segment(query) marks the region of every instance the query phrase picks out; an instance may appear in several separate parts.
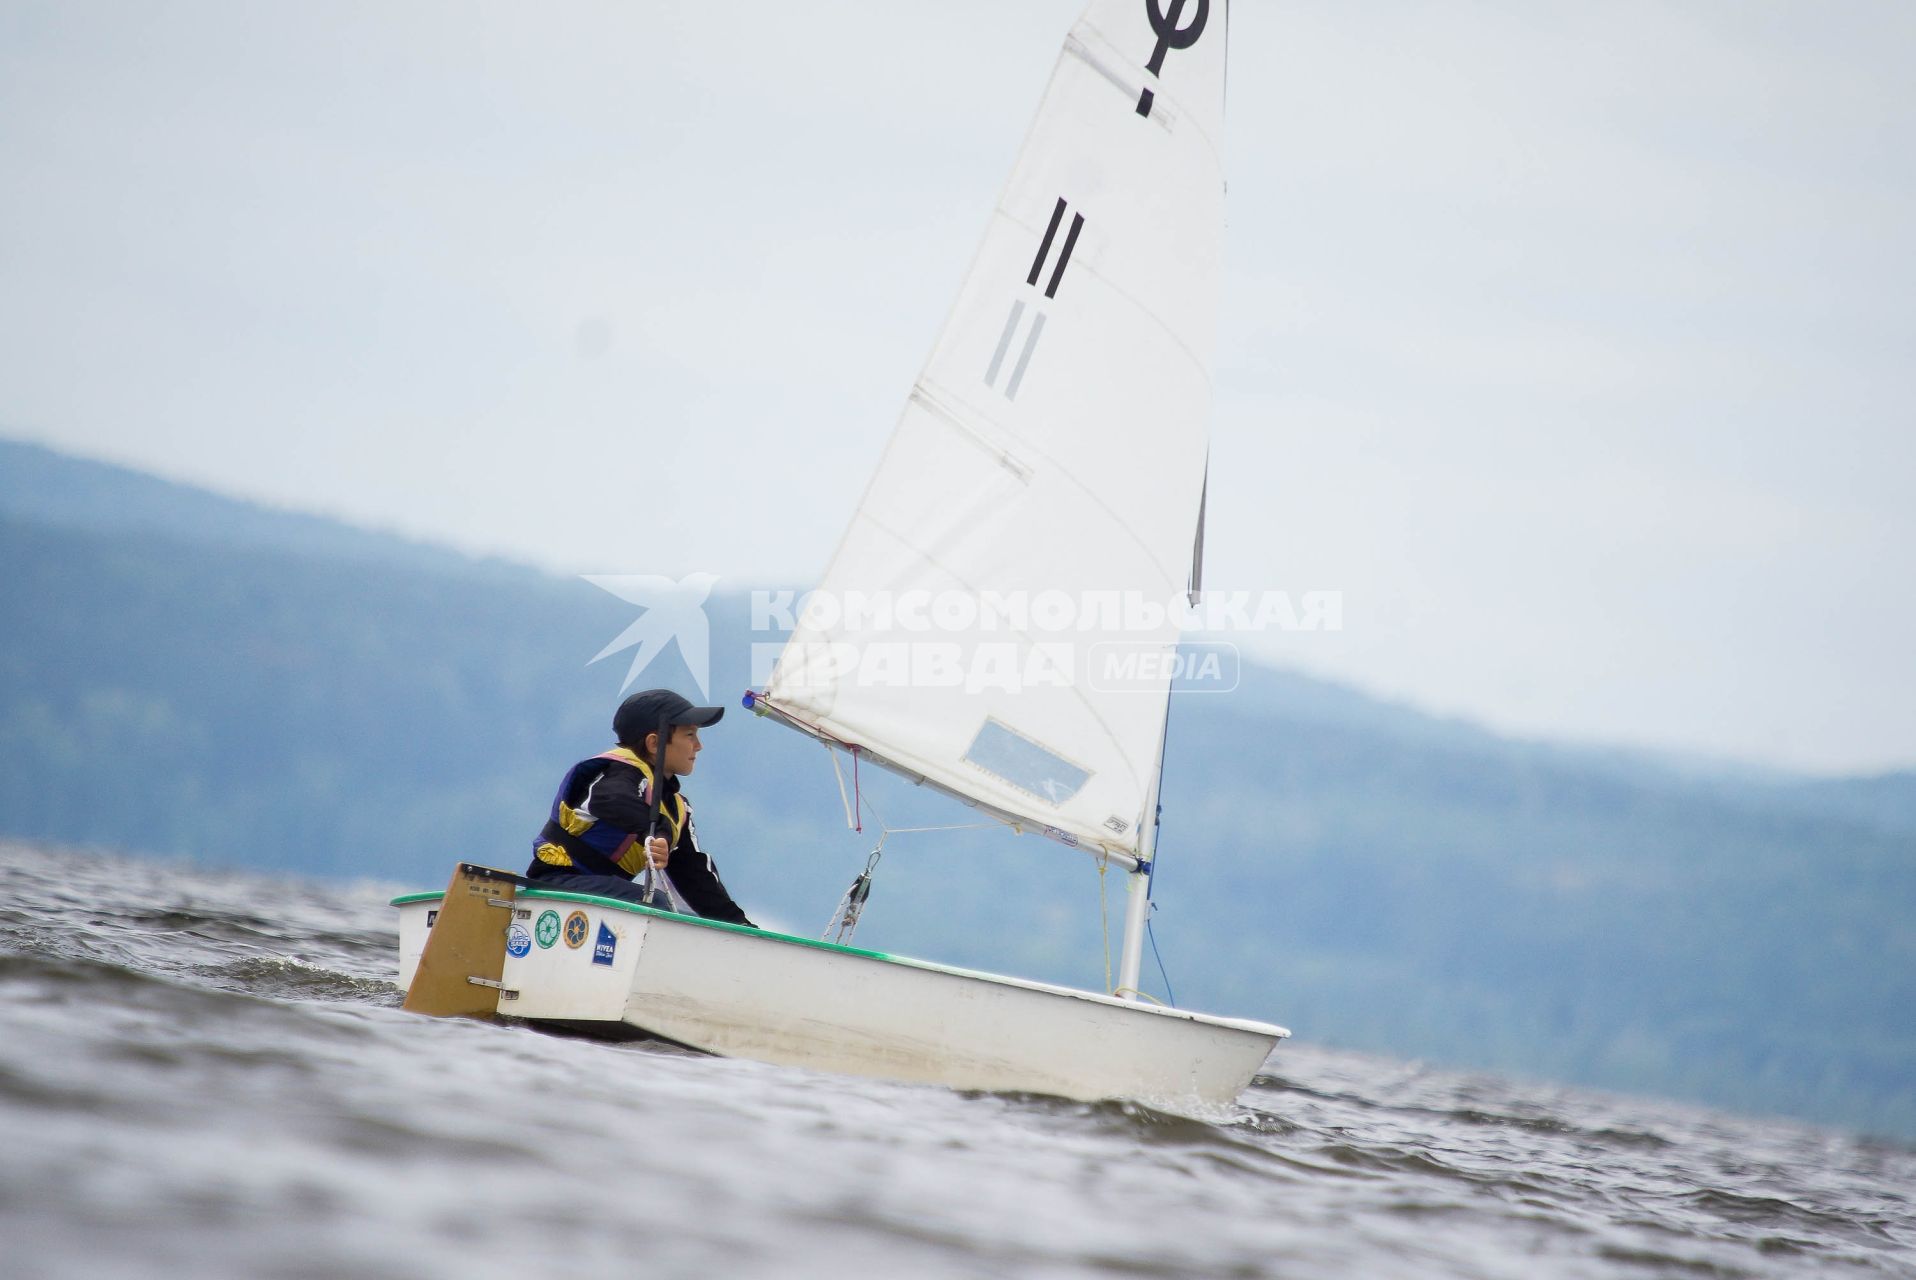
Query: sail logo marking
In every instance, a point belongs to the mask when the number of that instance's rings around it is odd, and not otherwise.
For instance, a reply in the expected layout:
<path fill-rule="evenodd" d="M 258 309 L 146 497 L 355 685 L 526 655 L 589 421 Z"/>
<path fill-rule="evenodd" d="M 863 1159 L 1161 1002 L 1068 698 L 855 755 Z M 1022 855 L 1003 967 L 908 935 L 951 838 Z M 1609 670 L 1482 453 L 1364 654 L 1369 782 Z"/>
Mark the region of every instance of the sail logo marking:
<path fill-rule="evenodd" d="M 1007 359 L 1021 330 L 1024 335 L 1023 342 L 1003 389 L 1006 399 L 1015 400 L 1046 322 L 1046 311 L 1028 305 L 1025 296 L 1013 300 L 1005 323 L 984 377 L 985 384 L 996 388 Z M 1071 212 L 1071 220 L 1042 291 L 1042 300 L 1054 300 L 1085 224 L 1083 213 L 1070 210 L 1067 200 L 1061 196 L 1057 201 L 1026 278 L 1026 285 L 1037 290 L 1067 212 Z M 1033 311 L 1028 328 L 1023 327 L 1028 308 Z"/>
<path fill-rule="evenodd" d="M 1027 278 L 1027 284 L 1035 287 L 1041 274 L 1068 205 L 1064 197 L 1059 197 Z M 1044 294 L 1047 299 L 1055 298 L 1058 288 L 1077 242 L 1084 223 L 1082 214 L 1074 212 L 1071 225 Z"/>
<path fill-rule="evenodd" d="M 1171 0 L 1168 12 L 1163 8 L 1162 0 L 1145 0 L 1147 15 L 1157 40 L 1146 68 L 1154 77 L 1160 75 L 1166 54 L 1170 51 L 1191 48 L 1202 34 L 1209 17 L 1209 0 L 1196 0 L 1196 10 L 1188 27 L 1178 25 L 1188 0 Z M 1154 99 L 1154 91 L 1146 86 L 1141 93 L 1135 112 L 1142 117 L 1150 117 Z"/>

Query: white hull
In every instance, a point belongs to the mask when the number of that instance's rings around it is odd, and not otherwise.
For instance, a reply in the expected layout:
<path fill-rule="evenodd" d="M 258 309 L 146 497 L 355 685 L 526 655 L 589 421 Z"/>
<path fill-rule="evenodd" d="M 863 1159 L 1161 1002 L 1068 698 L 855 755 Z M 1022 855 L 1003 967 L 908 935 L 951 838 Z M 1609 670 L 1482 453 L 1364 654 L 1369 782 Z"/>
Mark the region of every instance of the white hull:
<path fill-rule="evenodd" d="M 501 1015 L 524 1020 L 601 1025 L 607 1032 L 629 1029 L 715 1054 L 828 1071 L 981 1090 L 1037 1092 L 1079 1099 L 1128 1098 L 1165 1105 L 1231 1103 L 1287 1031 L 1269 1024 L 1190 1013 L 1059 987 L 942 966 L 665 913 L 585 895 L 522 888 L 514 905 L 513 936 L 502 974 Z M 400 909 L 400 984 L 410 985 L 441 895 L 420 893 L 395 900 Z"/>

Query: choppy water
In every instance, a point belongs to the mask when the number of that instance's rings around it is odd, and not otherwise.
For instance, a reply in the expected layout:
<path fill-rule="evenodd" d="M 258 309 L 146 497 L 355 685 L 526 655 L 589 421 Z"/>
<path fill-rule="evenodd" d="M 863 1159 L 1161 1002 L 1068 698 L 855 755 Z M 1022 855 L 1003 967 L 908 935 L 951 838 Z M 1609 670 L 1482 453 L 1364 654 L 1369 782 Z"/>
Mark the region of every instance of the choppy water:
<path fill-rule="evenodd" d="M 402 1013 L 391 980 L 395 940 L 383 893 L 0 846 L 0 1276 L 708 1276 L 1753 1277 L 1916 1275 L 1916 1150 L 1786 1124 L 1285 1045 L 1230 1115 L 1208 1122 L 1138 1108 L 886 1084 Z"/>

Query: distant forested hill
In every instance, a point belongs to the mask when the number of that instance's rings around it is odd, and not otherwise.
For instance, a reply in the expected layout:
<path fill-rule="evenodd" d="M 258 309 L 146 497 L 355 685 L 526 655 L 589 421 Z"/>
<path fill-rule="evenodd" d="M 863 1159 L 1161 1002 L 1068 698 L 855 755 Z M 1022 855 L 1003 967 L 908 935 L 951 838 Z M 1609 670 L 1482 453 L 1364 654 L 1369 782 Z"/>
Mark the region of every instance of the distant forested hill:
<path fill-rule="evenodd" d="M 1276 1020 L 1321 1042 L 1679 1096 L 1916 1136 L 1916 775 L 1827 780 L 1513 741 L 1286 672 L 1251 669 L 1237 695 L 1180 697 L 1170 733 L 1156 937 L 1180 1003 Z M 0 834 L 316 874 L 434 886 L 459 857 L 518 867 L 564 766 L 604 745 L 628 655 L 586 664 L 636 611 L 590 585 L 231 500 L 27 446 L 0 444 Z M 1072 851 L 991 831 L 889 839 L 862 944 L 1096 987 L 1103 979 L 1097 867 Z M 876 838 L 848 831 L 823 749 L 736 710 L 713 732 L 692 788 L 703 832 L 739 898 L 762 919 L 815 934 Z M 734 707 L 747 678 L 745 597 L 722 593 L 713 605 L 714 697 Z M 863 779 L 890 824 L 966 821 L 969 811 L 867 773 Z M 647 673 L 689 687 L 682 668 L 665 663 Z M 1109 880 L 1114 931 L 1123 885 Z"/>

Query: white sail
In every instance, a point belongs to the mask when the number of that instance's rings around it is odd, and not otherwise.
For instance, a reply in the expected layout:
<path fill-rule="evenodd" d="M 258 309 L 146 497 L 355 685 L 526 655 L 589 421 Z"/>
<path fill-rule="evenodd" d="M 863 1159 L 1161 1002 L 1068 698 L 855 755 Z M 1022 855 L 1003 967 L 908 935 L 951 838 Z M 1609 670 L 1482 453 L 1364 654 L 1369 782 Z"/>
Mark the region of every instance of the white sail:
<path fill-rule="evenodd" d="M 1204 489 L 1223 203 L 1222 144 L 1227 0 L 1095 0 L 1072 30 L 970 272 L 847 532 L 760 697 L 762 708 L 829 741 L 847 744 L 1035 831 L 1121 856 L 1146 853 L 1178 627 L 1165 608 L 1190 585 Z"/>

